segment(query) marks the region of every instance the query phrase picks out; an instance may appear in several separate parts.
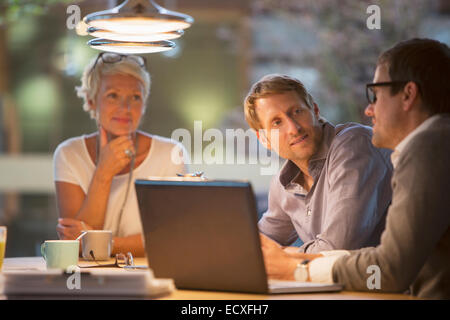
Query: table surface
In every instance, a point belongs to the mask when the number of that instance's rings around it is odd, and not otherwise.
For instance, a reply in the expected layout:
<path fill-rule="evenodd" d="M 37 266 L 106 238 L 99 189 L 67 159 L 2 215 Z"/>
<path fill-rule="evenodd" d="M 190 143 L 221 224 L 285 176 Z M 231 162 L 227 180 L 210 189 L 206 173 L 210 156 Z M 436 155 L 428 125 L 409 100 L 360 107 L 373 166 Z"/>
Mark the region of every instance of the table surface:
<path fill-rule="evenodd" d="M 415 298 L 411 296 L 402 294 L 391 294 L 362 292 L 352 292 L 348 291 L 320 293 L 301 293 L 279 294 L 255 294 L 211 291 L 191 290 L 179 290 L 177 289 L 170 294 L 157 299 L 170 300 L 387 300 L 410 300 Z M 45 260 L 41 257 L 23 257 L 19 258 L 4 258 L 3 271 L 11 270 L 30 269 L 36 269 L 45 270 Z M 135 265 L 147 265 L 146 258 L 135 258 Z M 92 265 L 93 261 L 86 261 L 80 260 L 79 263 L 80 266 Z M 113 263 L 115 260 L 111 260 L 100 263 Z M 0 295 L 0 298 L 5 299 L 6 297 Z"/>

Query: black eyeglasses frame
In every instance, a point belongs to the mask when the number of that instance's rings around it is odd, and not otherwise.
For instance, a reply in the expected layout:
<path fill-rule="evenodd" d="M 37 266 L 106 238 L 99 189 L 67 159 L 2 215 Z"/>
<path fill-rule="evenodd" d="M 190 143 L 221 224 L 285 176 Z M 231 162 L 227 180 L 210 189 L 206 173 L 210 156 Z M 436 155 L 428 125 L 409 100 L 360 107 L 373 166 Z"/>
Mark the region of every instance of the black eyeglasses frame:
<path fill-rule="evenodd" d="M 144 69 L 147 69 L 147 61 L 145 57 L 141 56 L 134 56 L 122 54 L 107 52 L 103 52 L 99 53 L 94 63 L 94 64 L 89 73 L 90 75 L 95 69 L 96 65 L 97 65 L 99 60 L 101 59 L 103 63 L 109 63 L 109 64 L 113 63 L 117 63 L 128 57 L 137 57 L 142 59 L 143 63 L 140 63 L 138 59 L 134 59 L 132 60 L 136 61 L 139 66 Z M 118 60 L 114 61 L 108 61 L 103 58 L 105 54 L 117 55 L 118 56 Z"/>
<path fill-rule="evenodd" d="M 367 83 L 366 86 L 366 97 L 369 104 L 374 104 L 376 101 L 376 97 L 375 93 L 373 93 L 374 97 L 373 101 L 370 97 L 369 90 L 371 90 L 372 87 L 385 86 L 401 85 L 409 82 L 411 81 L 388 81 L 390 82 L 385 82 Z"/>

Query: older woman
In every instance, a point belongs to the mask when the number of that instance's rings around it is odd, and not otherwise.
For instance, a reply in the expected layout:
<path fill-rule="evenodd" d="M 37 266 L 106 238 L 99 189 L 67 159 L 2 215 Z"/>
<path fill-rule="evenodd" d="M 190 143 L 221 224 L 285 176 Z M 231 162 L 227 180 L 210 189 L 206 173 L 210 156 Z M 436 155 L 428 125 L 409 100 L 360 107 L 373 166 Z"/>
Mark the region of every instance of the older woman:
<path fill-rule="evenodd" d="M 142 57 L 121 55 L 109 53 L 101 53 L 88 65 L 83 74 L 81 87 L 77 87 L 78 95 L 84 99 L 84 110 L 88 112 L 98 125 L 98 132 L 69 139 L 61 143 L 57 148 L 54 155 L 54 175 L 59 216 L 57 231 L 61 239 L 75 239 L 83 230 L 90 229 L 112 230 L 114 238 L 113 253 L 130 252 L 140 257 L 145 254 L 138 206 L 133 181 L 128 193 L 130 169 L 134 178 L 147 178 L 151 176 L 174 176 L 185 171 L 183 159 L 185 152 L 181 145 L 168 139 L 137 130 L 144 112 L 150 88 L 150 76 L 145 67 L 145 61 Z"/>

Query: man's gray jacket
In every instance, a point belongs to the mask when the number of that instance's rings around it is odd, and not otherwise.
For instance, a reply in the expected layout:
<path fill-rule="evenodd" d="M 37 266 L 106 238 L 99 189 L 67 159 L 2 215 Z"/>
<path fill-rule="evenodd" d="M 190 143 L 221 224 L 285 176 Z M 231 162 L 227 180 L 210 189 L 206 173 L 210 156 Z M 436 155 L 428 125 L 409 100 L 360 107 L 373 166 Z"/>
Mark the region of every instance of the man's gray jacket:
<path fill-rule="evenodd" d="M 405 147 L 399 155 L 392 179 L 393 198 L 387 214 L 386 228 L 381 237 L 381 244 L 377 247 L 351 251 L 351 255 L 338 258 L 333 267 L 333 281 L 345 284 L 345 290 L 369 291 L 367 281 L 370 275 L 367 271 L 369 266 L 374 265 L 379 267 L 381 272 L 381 288 L 372 292 L 403 292 L 409 288 L 411 294 L 421 297 L 450 299 L 450 130 L 450 114 L 439 116 L 430 128 L 417 134 Z"/>

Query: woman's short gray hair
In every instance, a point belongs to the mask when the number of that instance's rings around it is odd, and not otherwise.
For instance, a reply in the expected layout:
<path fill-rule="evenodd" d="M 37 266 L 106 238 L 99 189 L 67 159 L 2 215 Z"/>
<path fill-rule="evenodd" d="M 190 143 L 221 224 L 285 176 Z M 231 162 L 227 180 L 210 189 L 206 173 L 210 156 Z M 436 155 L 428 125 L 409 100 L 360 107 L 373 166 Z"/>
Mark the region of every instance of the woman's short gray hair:
<path fill-rule="evenodd" d="M 81 80 L 81 86 L 76 86 L 77 95 L 84 100 L 83 108 L 85 111 L 90 113 L 91 118 L 96 119 L 96 110 L 90 109 L 89 100 L 95 101 L 101 80 L 105 75 L 122 74 L 130 75 L 141 81 L 144 87 L 143 97 L 144 111 L 145 111 L 147 99 L 150 93 L 151 78 L 149 72 L 137 62 L 137 59 L 124 57 L 119 61 L 114 63 L 104 63 L 103 60 L 96 57 L 85 67 Z"/>

